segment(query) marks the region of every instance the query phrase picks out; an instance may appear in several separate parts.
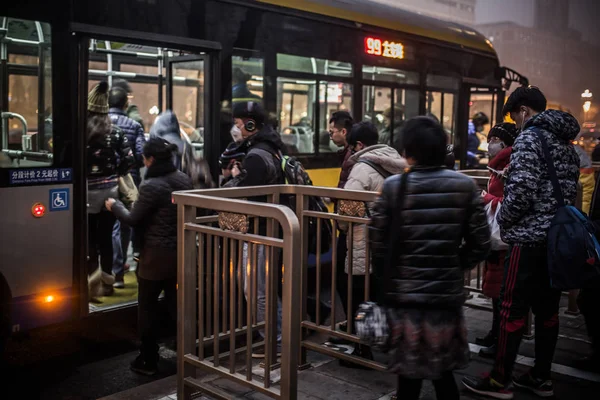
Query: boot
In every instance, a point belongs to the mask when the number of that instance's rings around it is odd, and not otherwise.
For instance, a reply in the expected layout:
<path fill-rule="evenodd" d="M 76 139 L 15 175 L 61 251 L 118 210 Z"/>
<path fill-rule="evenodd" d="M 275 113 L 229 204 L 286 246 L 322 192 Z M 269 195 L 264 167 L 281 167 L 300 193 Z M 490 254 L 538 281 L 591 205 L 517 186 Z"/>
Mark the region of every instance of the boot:
<path fill-rule="evenodd" d="M 483 347 L 489 347 L 495 344 L 496 340 L 491 330 L 485 337 L 481 338 L 476 338 L 476 344 Z"/>
<path fill-rule="evenodd" d="M 479 353 L 479 357 L 480 356 L 484 358 L 495 359 L 497 350 L 497 347 L 495 343 L 494 345 L 480 349 Z"/>
<path fill-rule="evenodd" d="M 356 344 L 354 350 L 351 355 L 357 356 L 369 360 L 374 360 L 373 355 L 370 347 L 360 344 Z M 343 367 L 356 369 L 360 369 L 369 370 L 370 368 L 344 360 L 339 359 L 339 365 Z"/>

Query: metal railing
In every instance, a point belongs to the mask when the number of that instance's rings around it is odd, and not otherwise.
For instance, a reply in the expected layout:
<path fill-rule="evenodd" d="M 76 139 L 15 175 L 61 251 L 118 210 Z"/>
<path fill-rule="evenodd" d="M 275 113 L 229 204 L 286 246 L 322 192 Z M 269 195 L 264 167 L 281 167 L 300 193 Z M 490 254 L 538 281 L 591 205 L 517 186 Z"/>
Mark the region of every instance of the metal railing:
<path fill-rule="evenodd" d="M 323 335 L 356 343 L 361 341 L 353 333 L 352 304 L 372 299 L 369 246 L 365 245 L 365 263 L 364 286 L 360 299 L 353 299 L 353 273 L 347 273 L 347 301 L 342 306 L 344 317 L 339 317 L 339 289 L 337 283 L 346 271 L 336 268 L 339 259 L 337 227 L 341 227 L 348 233 L 347 248 L 348 265 L 353 266 L 354 228 L 367 225 L 370 219 L 364 211 L 366 204 L 376 200 L 378 193 L 309 186 L 276 185 L 256 187 L 202 190 L 175 193 L 173 197 L 178 206 L 179 251 L 178 292 L 178 395 L 187 400 L 194 389 L 218 398 L 227 398 L 226 394 L 201 382 L 196 376 L 196 369 L 200 368 L 243 384 L 271 397 L 281 399 L 296 399 L 297 369 L 307 365 L 307 350 L 313 351 L 378 370 L 386 370 L 383 364 L 340 351 L 323 343 Z M 266 318 L 259 322 L 256 315 L 257 297 L 257 248 L 266 247 Z M 283 250 L 282 358 L 279 364 L 276 359 L 276 310 L 279 274 L 277 249 Z M 310 196 L 334 199 L 340 204 L 353 205 L 345 208 L 356 212 L 334 213 L 309 210 Z M 265 345 L 264 378 L 257 381 L 252 375 L 251 348 Z M 481 291 L 482 264 L 466 274 L 465 291 Z M 333 230 L 329 253 L 323 258 L 321 226 L 331 222 Z M 270 376 L 270 370 L 281 366 L 280 391 Z M 242 271 L 244 263 L 249 266 L 246 271 L 248 301 L 244 304 Z M 228 226 L 226 216 L 245 222 L 246 229 Z M 266 339 L 253 344 L 253 333 L 264 329 Z M 309 288 L 314 295 L 315 306 L 310 318 L 308 306 Z M 316 240 L 316 255 L 309 255 L 309 240 Z M 220 214 L 197 217 L 198 210 L 215 211 Z M 316 238 L 309 238 L 309 226 L 316 223 Z M 329 302 L 329 316 L 323 316 L 321 304 Z M 261 203 L 246 200 L 259 196 L 267 200 Z M 295 210 L 279 205 L 284 198 Z M 364 241 L 368 244 L 367 229 L 363 229 Z M 349 319 L 345 329 L 340 329 L 340 323 Z M 480 187 L 484 185 L 484 176 L 477 180 Z M 266 225 L 260 223 L 258 217 L 266 218 Z M 316 276 L 309 287 L 308 276 Z M 527 333 L 532 331 L 529 317 Z M 222 343 L 230 348 L 222 352 Z M 246 245 L 246 259 L 241 255 Z M 246 338 L 242 347 L 240 340 Z"/>
<path fill-rule="evenodd" d="M 231 190 L 175 192 L 172 198 L 178 207 L 178 334 L 178 399 L 190 399 L 193 393 L 200 392 L 219 399 L 231 398 L 227 393 L 201 380 L 197 374 L 198 369 L 226 378 L 276 399 L 296 399 L 300 325 L 293 311 L 296 299 L 300 297 L 300 271 L 298 246 L 293 245 L 299 240 L 300 232 L 298 220 L 293 211 L 284 206 L 224 198 Z M 259 248 L 264 256 L 265 286 L 265 310 L 264 321 L 258 321 L 257 313 L 258 296 L 257 292 L 258 256 Z M 281 345 L 281 364 L 277 358 L 277 300 L 280 251 L 283 268 L 282 308 Z M 264 345 L 265 356 L 263 364 L 264 376 L 258 379 L 253 372 L 256 366 L 252 361 L 252 351 Z M 261 191 L 254 189 L 232 189 L 237 197 L 247 197 Z M 279 388 L 271 375 L 274 368 L 279 368 Z M 269 188 L 269 203 L 278 203 Z M 254 340 L 258 330 L 265 339 Z M 278 232 L 281 227 L 281 239 Z"/>

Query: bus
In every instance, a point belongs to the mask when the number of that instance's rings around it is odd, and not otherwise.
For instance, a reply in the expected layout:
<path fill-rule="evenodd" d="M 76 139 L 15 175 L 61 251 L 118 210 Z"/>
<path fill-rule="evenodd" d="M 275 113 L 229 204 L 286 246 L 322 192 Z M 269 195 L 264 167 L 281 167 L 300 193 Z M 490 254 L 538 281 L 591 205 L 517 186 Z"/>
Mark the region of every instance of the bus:
<path fill-rule="evenodd" d="M 492 121 L 500 121 L 506 85 L 516 80 L 501 65 L 490 42 L 472 28 L 372 2 L 353 0 L 214 0 L 180 1 L 165 0 L 51 1 L 36 0 L 12 3 L 0 12 L 0 107 L 2 123 L 2 149 L 0 153 L 0 219 L 3 225 L 0 246 L 1 271 L 11 292 L 10 331 L 17 332 L 137 307 L 137 284 L 133 269 L 126 275 L 125 288 L 92 304 L 88 293 L 87 258 L 86 106 L 88 90 L 100 80 L 126 79 L 131 87 L 131 103 L 137 105 L 147 133 L 159 113 L 173 109 L 181 123 L 181 134 L 209 164 L 215 180 L 219 177 L 218 158 L 230 140 L 232 102 L 251 100 L 261 101 L 290 151 L 307 167 L 315 185 L 336 186 L 340 160 L 328 134 L 329 118 L 336 110 L 348 110 L 356 120 L 370 120 L 394 137 L 404 120 L 417 115 L 432 115 L 442 123 L 455 149 L 458 165 L 465 166 L 468 123 L 475 110 L 485 112 Z"/>

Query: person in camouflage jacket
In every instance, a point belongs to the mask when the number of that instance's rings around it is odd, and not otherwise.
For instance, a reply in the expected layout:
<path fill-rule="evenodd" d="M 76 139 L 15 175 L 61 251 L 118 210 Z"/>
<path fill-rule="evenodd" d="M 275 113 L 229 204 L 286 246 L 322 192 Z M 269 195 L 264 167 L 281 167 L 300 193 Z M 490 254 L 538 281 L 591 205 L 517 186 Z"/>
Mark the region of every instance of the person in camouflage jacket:
<path fill-rule="evenodd" d="M 566 204 L 571 205 L 575 203 L 579 176 L 579 157 L 572 143 L 579 131 L 578 122 L 571 114 L 556 110 L 546 110 L 547 100 L 537 87 L 518 87 L 511 95 L 504 107 L 504 114 L 508 113 L 522 131 L 514 143 L 504 190 L 504 198 L 498 217 L 503 241 L 510 245 L 505 262 L 501 294 L 501 318 L 495 366 L 489 376 L 482 378 L 464 377 L 463 382 L 467 389 L 479 394 L 499 399 L 510 399 L 514 396 L 507 388 L 511 380 L 515 387 L 527 390 L 543 397 L 552 397 L 554 392 L 550 372 L 559 331 L 558 312 L 561 292 L 551 287 L 548 271 L 547 237 L 550 226 L 558 208 L 539 134 L 545 137 Z M 536 339 L 535 364 L 531 370 L 520 377 L 512 378 L 512 371 L 525 327 L 525 320 L 530 308 L 535 315 Z"/>
<path fill-rule="evenodd" d="M 546 239 L 550 224 L 557 210 L 557 203 L 554 196 L 541 143 L 535 131 L 543 133 L 554 161 L 558 178 L 567 204 L 574 204 L 577 196 L 577 184 L 579 177 L 579 157 L 571 141 L 579 134 L 579 124 L 573 116 L 565 112 L 556 110 L 546 110 L 527 121 L 522 132 L 515 141 L 505 188 L 505 197 L 498 218 L 503 241 L 510 244 L 527 244 L 531 245 L 543 243 Z"/>

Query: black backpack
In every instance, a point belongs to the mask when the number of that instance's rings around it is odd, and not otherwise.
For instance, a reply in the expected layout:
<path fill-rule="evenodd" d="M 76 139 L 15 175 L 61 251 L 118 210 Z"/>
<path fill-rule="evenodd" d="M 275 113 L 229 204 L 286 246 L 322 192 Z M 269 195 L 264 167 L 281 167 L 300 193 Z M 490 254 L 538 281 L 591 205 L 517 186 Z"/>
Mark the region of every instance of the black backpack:
<path fill-rule="evenodd" d="M 312 181 L 300 161 L 293 157 L 284 155 L 280 151 L 273 155 L 280 164 L 283 174 L 285 184 L 298 185 L 313 185 Z M 331 221 L 327 219 L 321 219 L 321 226 L 320 255 L 328 253 L 331 248 L 333 232 Z M 317 255 L 317 222 L 315 218 L 309 218 L 308 237 L 309 241 L 308 248 L 308 254 Z M 308 210 L 313 211 L 328 213 L 328 210 L 322 198 L 317 196 L 310 196 L 308 200 Z M 290 208 L 295 209 L 295 196 L 289 196 L 287 203 Z"/>
<path fill-rule="evenodd" d="M 561 290 L 570 290 L 594 287 L 600 278 L 600 245 L 596 237 L 596 228 L 589 218 L 575 207 L 565 203 L 554 164 L 546 139 L 540 131 L 534 130 L 541 143 L 553 189 L 553 194 L 558 204 L 558 209 L 552 221 L 548 234 L 548 248 L 547 252 L 550 281 L 552 287 Z"/>

